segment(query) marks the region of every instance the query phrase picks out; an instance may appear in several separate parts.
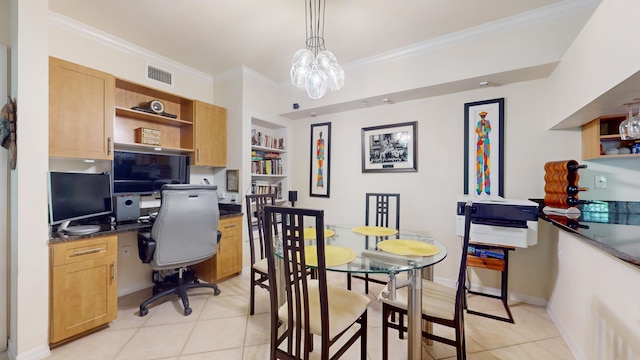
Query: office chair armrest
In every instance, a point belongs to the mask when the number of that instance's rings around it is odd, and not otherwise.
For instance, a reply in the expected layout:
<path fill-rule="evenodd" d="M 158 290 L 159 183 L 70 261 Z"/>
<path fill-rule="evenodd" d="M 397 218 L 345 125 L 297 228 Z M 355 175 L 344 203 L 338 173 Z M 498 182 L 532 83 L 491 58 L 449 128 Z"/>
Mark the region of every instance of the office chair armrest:
<path fill-rule="evenodd" d="M 222 232 L 218 230 L 217 233 L 217 244 L 219 244 L 221 239 L 222 233 Z"/>
<path fill-rule="evenodd" d="M 144 263 L 149 263 L 152 261 L 156 246 L 155 241 L 151 237 L 151 232 L 138 232 L 138 248 L 139 256 L 140 260 Z"/>

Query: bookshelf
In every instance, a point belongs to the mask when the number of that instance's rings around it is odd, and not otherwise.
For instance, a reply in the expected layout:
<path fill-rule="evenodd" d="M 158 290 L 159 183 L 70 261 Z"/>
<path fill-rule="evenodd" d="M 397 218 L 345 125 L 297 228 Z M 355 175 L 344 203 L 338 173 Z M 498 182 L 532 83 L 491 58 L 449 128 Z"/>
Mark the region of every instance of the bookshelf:
<path fill-rule="evenodd" d="M 288 181 L 287 170 L 287 148 L 288 144 L 287 129 L 285 126 L 275 123 L 263 120 L 252 118 L 251 131 L 251 189 L 250 193 L 254 194 L 271 193 L 276 193 L 276 202 L 283 203 L 287 201 Z"/>

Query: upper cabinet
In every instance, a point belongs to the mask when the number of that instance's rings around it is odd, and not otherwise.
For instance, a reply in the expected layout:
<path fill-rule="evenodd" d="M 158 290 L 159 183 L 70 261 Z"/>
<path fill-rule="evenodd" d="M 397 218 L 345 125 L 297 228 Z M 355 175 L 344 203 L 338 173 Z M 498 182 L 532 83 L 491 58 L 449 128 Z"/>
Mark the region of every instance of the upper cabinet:
<path fill-rule="evenodd" d="M 609 115 L 599 117 L 582 126 L 582 159 L 587 160 L 605 158 L 614 158 L 639 157 L 640 154 L 629 154 L 631 147 L 635 140 L 622 140 L 620 136 L 619 129 L 620 123 L 626 119 L 628 115 Z"/>
<path fill-rule="evenodd" d="M 120 79 L 115 80 L 115 144 L 119 146 L 134 146 L 143 150 L 158 148 L 183 152 L 194 152 L 194 128 L 193 123 L 194 113 L 193 100 L 170 94 Z M 142 129 L 153 132 L 155 141 L 142 141 L 141 133 Z M 161 104 L 153 111 L 149 106 L 154 99 L 156 104 Z"/>
<path fill-rule="evenodd" d="M 49 77 L 49 156 L 56 157 L 111 160 L 113 156 L 114 92 L 115 79 L 112 75 L 55 58 L 50 57 Z"/>
<path fill-rule="evenodd" d="M 226 109 L 214 105 L 199 101 L 195 101 L 194 123 L 195 125 L 195 150 L 191 157 L 191 164 L 195 165 L 217 167 L 226 167 L 227 159 L 227 136 Z"/>

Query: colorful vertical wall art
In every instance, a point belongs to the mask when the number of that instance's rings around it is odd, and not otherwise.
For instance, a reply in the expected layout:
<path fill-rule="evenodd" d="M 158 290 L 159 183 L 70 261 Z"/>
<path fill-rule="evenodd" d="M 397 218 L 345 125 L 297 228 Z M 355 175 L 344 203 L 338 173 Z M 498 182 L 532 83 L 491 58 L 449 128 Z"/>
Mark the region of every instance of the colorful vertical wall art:
<path fill-rule="evenodd" d="M 464 164 L 464 194 L 479 196 L 504 196 L 504 177 L 503 173 L 504 157 L 503 145 L 504 141 L 504 98 L 465 103 L 465 125 L 464 148 L 465 157 Z"/>
<path fill-rule="evenodd" d="M 310 196 L 321 197 L 330 197 L 330 170 L 331 148 L 331 123 L 327 123 L 311 124 L 310 157 Z"/>

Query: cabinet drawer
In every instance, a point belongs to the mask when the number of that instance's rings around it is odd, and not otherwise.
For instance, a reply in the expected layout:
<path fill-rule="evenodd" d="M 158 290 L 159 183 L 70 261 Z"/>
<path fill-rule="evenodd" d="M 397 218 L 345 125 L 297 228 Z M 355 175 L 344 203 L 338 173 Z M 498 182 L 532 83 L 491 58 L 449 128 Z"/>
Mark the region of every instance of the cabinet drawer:
<path fill-rule="evenodd" d="M 492 258 L 482 258 L 470 255 L 467 255 L 467 265 L 474 267 L 492 269 L 490 270 L 504 271 L 505 267 L 505 264 L 504 260 Z"/>
<path fill-rule="evenodd" d="M 233 218 L 220 219 L 218 229 L 225 235 L 229 234 L 230 235 L 241 235 L 242 228 L 241 227 L 241 218 L 234 217 Z"/>
<path fill-rule="evenodd" d="M 117 254 L 117 235 L 112 235 L 82 240 L 72 241 L 51 245 L 52 260 L 52 266 L 57 266 L 69 264 Z"/>

